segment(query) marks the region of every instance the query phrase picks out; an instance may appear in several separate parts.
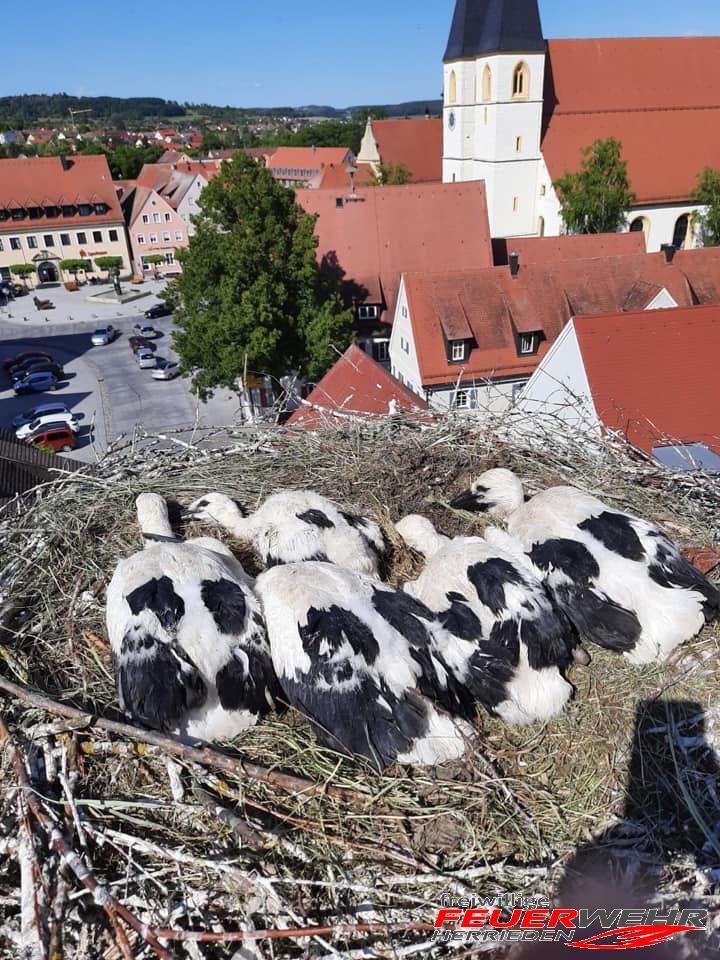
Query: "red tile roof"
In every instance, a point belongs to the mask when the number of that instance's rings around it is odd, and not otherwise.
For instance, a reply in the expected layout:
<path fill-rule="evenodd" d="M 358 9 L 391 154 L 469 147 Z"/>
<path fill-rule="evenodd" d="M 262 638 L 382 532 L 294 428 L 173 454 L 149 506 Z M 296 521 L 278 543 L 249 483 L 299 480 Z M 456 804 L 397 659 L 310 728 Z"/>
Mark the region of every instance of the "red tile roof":
<path fill-rule="evenodd" d="M 427 403 L 409 390 L 354 343 L 348 349 L 318 384 L 301 407 L 292 414 L 288 421 L 288 425 L 314 429 L 329 425 L 336 427 L 349 417 L 386 417 L 390 411 L 391 400 L 397 405 L 398 412 L 415 413 L 428 410 Z"/>
<path fill-rule="evenodd" d="M 571 40 L 549 41 L 545 98 L 546 110 L 550 115 L 541 147 L 553 179 L 580 168 L 580 150 L 599 138 L 616 137 L 622 144 L 632 188 L 639 203 L 663 203 L 687 200 L 702 167 L 720 165 L 720 37 L 666 38 Z"/>
<path fill-rule="evenodd" d="M 342 208 L 336 205 L 337 198 L 347 196 L 328 190 L 302 190 L 297 192 L 297 201 L 308 213 L 319 215 L 315 230 L 319 238 L 317 258 L 337 262 L 344 273 L 345 290 L 361 302 L 386 303 L 391 321 L 402 272 L 433 272 L 456 269 L 475 269 L 490 266 L 492 261 L 484 181 L 449 184 L 416 184 L 392 187 L 379 187 L 357 190 L 357 202 L 343 201 Z"/>
<path fill-rule="evenodd" d="M 645 307 L 664 287 L 680 306 L 687 307 L 697 302 L 720 304 L 720 247 L 678 252 L 672 265 L 666 265 L 664 253 L 523 264 L 516 279 L 512 279 L 508 266 L 462 273 L 430 274 L 406 274 L 405 282 L 423 386 L 435 386 L 456 381 L 462 371 L 462 382 L 531 375 L 565 325 L 575 316 L 622 312 L 628 305 Z M 448 363 L 443 334 L 454 329 L 464 315 L 476 345 L 464 364 Z M 545 338 L 536 356 L 518 356 L 515 333 L 530 333 L 541 330 Z"/>
<path fill-rule="evenodd" d="M 319 171 L 331 163 L 336 165 L 347 163 L 352 156 L 350 148 L 340 147 L 278 147 L 271 155 L 267 164 L 270 170 L 278 177 L 284 177 L 283 170 L 308 170 Z"/>
<path fill-rule="evenodd" d="M 351 165 L 344 163 L 339 165 L 334 163 L 325 167 L 317 177 L 311 181 L 310 186 L 314 189 L 327 189 L 336 191 L 338 195 L 346 196 L 350 193 L 351 185 L 351 180 L 347 171 Z M 376 185 L 376 179 L 371 169 L 367 164 L 354 165 L 355 172 L 354 181 L 356 188 Z"/>
<path fill-rule="evenodd" d="M 720 307 L 715 305 L 580 318 L 575 320 L 575 327 L 597 413 L 607 427 L 622 434 L 633 444 L 648 452 L 669 442 L 702 443 L 720 454 L 720 391 L 717 378 L 717 358 L 720 353 Z"/>
<path fill-rule="evenodd" d="M 389 119 L 372 121 L 372 129 L 382 164 L 396 164 L 402 163 L 410 170 L 413 182 L 442 182 L 443 124 L 442 119 L 432 118 L 419 119 Z"/>
<path fill-rule="evenodd" d="M 103 214 L 92 213 L 84 218 L 80 216 L 47 218 L 44 214 L 40 219 L 15 221 L 0 221 L 0 228 L 3 232 L 33 229 L 41 231 L 44 227 L 85 224 L 90 228 L 94 224 L 123 222 L 123 218 L 114 183 L 104 154 L 66 158 L 66 170 L 60 158 L 27 158 L 0 160 L 0 209 L 89 204 L 104 204 L 108 211 Z"/>
<path fill-rule="evenodd" d="M 640 231 L 635 232 L 547 237 L 493 239 L 496 265 L 508 264 L 509 253 L 518 253 L 521 263 L 546 263 L 564 261 L 574 259 L 588 259 L 598 257 L 620 256 L 645 253 L 646 249 L 644 234 Z"/>

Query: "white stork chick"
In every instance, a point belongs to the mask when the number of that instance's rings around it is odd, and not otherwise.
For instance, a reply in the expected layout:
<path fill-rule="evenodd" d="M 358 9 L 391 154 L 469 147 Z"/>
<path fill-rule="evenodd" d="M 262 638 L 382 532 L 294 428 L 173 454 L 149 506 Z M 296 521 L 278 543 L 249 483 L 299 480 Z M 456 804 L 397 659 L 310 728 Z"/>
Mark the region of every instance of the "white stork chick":
<path fill-rule="evenodd" d="M 185 519 L 214 522 L 239 540 L 252 543 L 267 566 L 310 560 L 328 562 L 371 577 L 377 577 L 379 563 L 387 549 L 379 524 L 365 518 L 343 510 L 339 505 L 312 491 L 283 491 L 269 496 L 254 514 L 245 516 L 240 506 L 229 497 L 218 493 L 210 493 L 191 504 L 185 514 Z"/>
<path fill-rule="evenodd" d="M 455 720 L 437 709 L 429 697 L 444 698 L 444 671 L 433 659 L 431 629 L 433 615 L 414 600 L 376 581 L 328 563 L 308 562 L 274 567 L 259 576 L 255 586 L 264 608 L 273 664 L 288 702 L 309 720 L 321 744 L 352 757 L 363 757 L 380 771 L 397 761 L 402 764 L 433 765 L 462 757 L 473 728 L 461 720 Z"/>
<path fill-rule="evenodd" d="M 512 540 L 501 531 L 493 531 L 494 536 L 449 538 L 438 533 L 430 521 L 421 516 L 411 515 L 396 523 L 396 530 L 408 545 L 426 557 L 427 563 L 418 579 L 405 584 L 403 589 L 436 613 L 445 629 L 470 642 L 468 653 L 487 674 L 487 682 L 475 687 L 479 700 L 489 712 L 514 725 L 549 720 L 562 712 L 574 690 L 562 674 L 572 661 L 588 663 L 587 655 L 579 648 L 575 630 L 567 619 L 555 611 L 541 581 L 526 558 L 508 551 L 503 539 Z"/>
<path fill-rule="evenodd" d="M 639 664 L 666 660 L 677 646 L 693 638 L 709 622 L 720 617 L 720 591 L 683 557 L 677 547 L 661 529 L 650 522 L 613 509 L 594 496 L 568 485 L 550 488 L 525 501 L 522 483 L 510 470 L 498 469 L 483 473 L 465 493 L 452 502 L 454 508 L 485 512 L 506 519 L 509 533 L 516 538 L 542 576 L 557 607 L 572 621 L 582 639 L 623 654 L 630 662 Z"/>
<path fill-rule="evenodd" d="M 226 546 L 208 537 L 182 542 L 173 535 L 164 498 L 145 492 L 136 501 L 138 520 L 145 542 L 145 549 L 118 563 L 107 591 L 106 620 L 113 656 L 119 701 L 123 710 L 147 726 L 201 740 L 230 739 L 242 733 L 272 708 L 277 687 L 260 607 L 251 580 Z"/>

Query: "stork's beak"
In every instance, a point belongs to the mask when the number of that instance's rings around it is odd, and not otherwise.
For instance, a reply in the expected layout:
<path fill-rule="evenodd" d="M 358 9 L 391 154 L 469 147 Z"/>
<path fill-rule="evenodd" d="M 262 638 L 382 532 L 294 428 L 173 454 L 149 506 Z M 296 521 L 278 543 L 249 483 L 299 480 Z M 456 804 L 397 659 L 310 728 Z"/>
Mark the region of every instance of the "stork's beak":
<path fill-rule="evenodd" d="M 186 523 L 194 520 L 196 515 L 194 511 L 186 508 L 182 510 L 181 517 L 181 521 Z"/>
<path fill-rule="evenodd" d="M 487 509 L 486 505 L 478 500 L 477 497 L 471 490 L 467 490 L 454 499 L 450 504 L 451 508 L 458 510 L 462 510 L 472 512 L 481 512 Z"/>

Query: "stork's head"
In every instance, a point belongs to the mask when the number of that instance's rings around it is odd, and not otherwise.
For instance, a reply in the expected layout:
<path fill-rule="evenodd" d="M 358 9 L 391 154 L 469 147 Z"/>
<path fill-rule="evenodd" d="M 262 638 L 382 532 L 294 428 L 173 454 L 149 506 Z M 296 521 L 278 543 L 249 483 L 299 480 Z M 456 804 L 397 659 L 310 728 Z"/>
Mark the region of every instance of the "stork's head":
<path fill-rule="evenodd" d="M 408 515 L 395 524 L 396 530 L 408 546 L 420 553 L 428 559 L 438 552 L 449 539 L 443 535 L 438 533 L 432 523 L 427 519 L 419 515 Z"/>
<path fill-rule="evenodd" d="M 521 481 L 512 471 L 500 468 L 487 471 L 475 480 L 467 491 L 462 493 L 451 502 L 451 507 L 472 512 L 486 512 L 495 517 L 502 518 L 508 516 L 524 503 L 524 494 Z"/>
<path fill-rule="evenodd" d="M 136 507 L 138 523 L 147 545 L 153 542 L 172 540 L 177 540 L 174 534 L 169 520 L 168 507 L 166 500 L 158 494 L 146 492 L 139 495 L 136 499 Z"/>
<path fill-rule="evenodd" d="M 196 500 L 187 507 L 183 514 L 183 520 L 187 522 L 192 521 L 213 523 L 224 528 L 232 528 L 238 520 L 242 520 L 244 513 L 238 504 L 231 497 L 215 492 L 211 492 Z"/>

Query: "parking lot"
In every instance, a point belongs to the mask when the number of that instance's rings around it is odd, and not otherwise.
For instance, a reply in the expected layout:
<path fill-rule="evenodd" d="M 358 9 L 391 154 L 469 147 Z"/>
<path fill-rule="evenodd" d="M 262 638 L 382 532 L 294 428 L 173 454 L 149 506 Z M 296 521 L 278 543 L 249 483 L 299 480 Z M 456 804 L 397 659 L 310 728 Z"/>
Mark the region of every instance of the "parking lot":
<path fill-rule="evenodd" d="M 79 418 L 78 446 L 71 455 L 86 462 L 96 460 L 112 441 L 141 427 L 151 432 L 193 427 L 197 423 L 203 426 L 222 426 L 233 422 L 237 413 L 237 397 L 221 390 L 207 403 L 199 403 L 191 391 L 189 382 L 179 377 L 169 381 L 154 380 L 150 369 L 140 369 L 128 342 L 136 322 L 142 318 L 142 311 L 158 300 L 153 296 L 115 310 L 116 316 L 89 314 L 78 321 L 78 301 L 74 301 L 71 322 L 59 314 L 49 322 L 12 322 L 0 314 L 0 362 L 25 350 L 36 349 L 47 351 L 63 366 L 66 376 L 57 391 L 15 397 L 9 375 L 0 369 L 0 427 L 12 430 L 12 420 L 18 413 L 50 399 L 62 400 Z M 151 321 L 160 335 L 154 342 L 157 356 L 163 359 L 175 359 L 171 346 L 172 317 Z M 96 325 L 110 321 L 121 333 L 111 344 L 93 347 L 89 339 Z"/>

